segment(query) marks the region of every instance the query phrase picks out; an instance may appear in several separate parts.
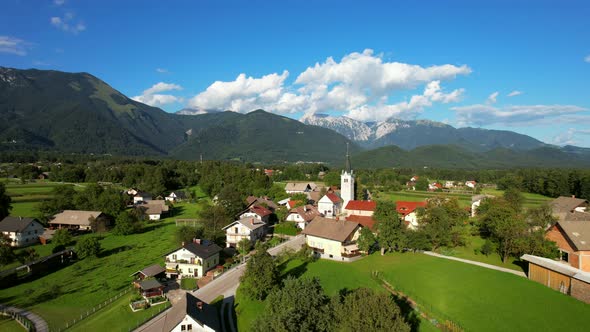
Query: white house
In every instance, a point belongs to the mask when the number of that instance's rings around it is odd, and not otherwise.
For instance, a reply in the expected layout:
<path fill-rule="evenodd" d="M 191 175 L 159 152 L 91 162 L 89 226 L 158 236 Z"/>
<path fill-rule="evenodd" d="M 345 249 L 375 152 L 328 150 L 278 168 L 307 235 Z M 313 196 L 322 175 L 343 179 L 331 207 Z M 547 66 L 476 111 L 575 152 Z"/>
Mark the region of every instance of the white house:
<path fill-rule="evenodd" d="M 223 250 L 219 246 L 212 242 L 205 240 L 196 240 L 189 243 L 183 243 L 181 247 L 165 255 L 166 272 L 167 278 L 186 277 L 200 277 L 204 276 L 206 272 L 212 269 L 220 263 L 219 253 Z"/>
<path fill-rule="evenodd" d="M 476 196 L 472 196 L 471 205 L 471 217 L 475 217 L 477 213 L 477 209 L 480 205 L 483 200 L 487 198 L 492 198 L 495 196 L 489 195 L 474 195 Z"/>
<path fill-rule="evenodd" d="M 477 183 L 475 182 L 477 181 L 466 181 L 465 183 L 465 187 L 466 186 L 473 189 L 474 188 L 475 188 Z"/>
<path fill-rule="evenodd" d="M 255 217 L 245 217 L 237 220 L 223 228 L 226 233 L 226 241 L 227 247 L 237 247 L 237 245 L 243 238 L 249 239 L 253 243 L 258 240 L 262 239 L 266 233 L 266 223 L 259 219 Z"/>
<path fill-rule="evenodd" d="M 167 196 L 165 198 L 166 201 L 175 202 L 179 202 L 185 200 L 187 197 L 185 192 L 181 191 L 174 191 L 176 192 L 172 192 Z"/>
<path fill-rule="evenodd" d="M 148 193 L 144 192 L 139 192 L 133 196 L 133 203 L 136 204 L 144 202 L 147 202 L 152 200 L 152 195 Z"/>
<path fill-rule="evenodd" d="M 454 186 L 454 182 L 452 181 L 446 181 L 444 185 L 445 188 L 453 188 Z"/>
<path fill-rule="evenodd" d="M 306 238 L 306 243 L 314 253 L 318 257 L 342 261 L 347 261 L 354 257 L 361 255 L 356 242 L 360 234 L 361 227 L 359 223 L 343 220 L 337 220 L 320 217 L 315 217 L 302 232 Z"/>
<path fill-rule="evenodd" d="M 178 303 L 174 305 L 171 309 L 151 321 L 149 325 L 144 331 L 155 332 L 217 332 L 221 331 L 221 325 L 219 319 L 219 313 L 216 306 L 210 305 L 187 292 Z"/>
<path fill-rule="evenodd" d="M 400 201 L 396 201 L 396 210 L 409 229 L 414 230 L 419 226 L 416 209 L 421 208 L 425 208 L 428 202 L 420 202 Z"/>
<path fill-rule="evenodd" d="M 341 213 L 342 205 L 342 199 L 334 193 L 328 193 L 321 198 L 318 203 L 318 209 L 325 217 L 329 218 L 333 218 Z"/>
<path fill-rule="evenodd" d="M 10 245 L 13 247 L 21 247 L 39 243 L 39 236 L 43 234 L 44 230 L 43 226 L 35 219 L 9 216 L 3 219 L 0 223 L 0 231 L 10 239 Z"/>
<path fill-rule="evenodd" d="M 307 205 L 303 206 L 300 206 L 296 208 L 291 209 L 285 221 L 291 221 L 297 223 L 298 228 L 305 229 L 306 225 L 310 222 L 316 217 L 320 215 L 320 213 L 317 208 L 311 205 Z"/>
<path fill-rule="evenodd" d="M 419 178 L 419 176 L 413 176 L 410 180 L 410 182 L 417 182 Z"/>

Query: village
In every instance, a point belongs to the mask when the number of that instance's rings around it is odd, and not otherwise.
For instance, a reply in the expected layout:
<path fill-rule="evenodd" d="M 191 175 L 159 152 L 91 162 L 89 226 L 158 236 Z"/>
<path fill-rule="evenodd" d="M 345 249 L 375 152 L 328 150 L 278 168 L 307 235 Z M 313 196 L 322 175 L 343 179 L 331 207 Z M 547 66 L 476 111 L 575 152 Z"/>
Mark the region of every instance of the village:
<path fill-rule="evenodd" d="M 155 253 L 160 259 L 138 266 L 128 277 L 135 293 L 127 303 L 130 317 L 136 312 L 160 307 L 155 317 L 136 327 L 138 331 L 238 331 L 232 307 L 238 283 L 243 280 L 247 262 L 262 249 L 269 251 L 273 257 L 279 257 L 287 252 L 302 252 L 313 259 L 328 260 L 347 265 L 371 255 L 382 255 L 388 251 L 434 252 L 437 246 L 461 245 L 459 227 L 474 223 L 483 214 L 507 203 L 490 194 L 475 194 L 478 184 L 470 179 L 461 184 L 454 181 L 424 183 L 419 176 L 413 176 L 406 182 L 406 190 L 410 192 L 426 188 L 426 192 L 440 193 L 460 186 L 473 193 L 470 206 L 460 207 L 452 197 L 438 196 L 420 201 L 395 201 L 373 200 L 371 191 L 361 191 L 362 197 L 356 197 L 355 174 L 347 154 L 345 166 L 340 175 L 340 186 L 323 186 L 311 181 L 285 182 L 284 189 L 287 198 L 275 201 L 266 196 L 244 196 L 245 208 L 235 215 L 232 222 L 217 229 L 224 234 L 222 243 L 213 238 L 185 237 L 172 250 Z M 587 200 L 571 197 L 559 197 L 547 203 L 551 216 L 540 215 L 540 222 L 528 221 L 523 232 L 536 232 L 553 244 L 553 257 L 543 257 L 552 250 L 527 252 L 523 247 L 502 253 L 508 256 L 518 254 L 528 265 L 523 269 L 526 273 L 511 271 L 583 302 L 590 303 L 590 260 L 589 235 L 590 216 Z M 39 220 L 29 217 L 9 216 L 0 221 L 0 228 L 8 245 L 13 248 L 24 248 L 34 245 L 47 245 L 64 237 L 73 238 L 106 232 L 122 227 L 121 219 L 100 211 L 64 210 L 50 218 L 45 228 Z M 162 219 L 174 219 L 175 229 L 197 223 L 197 219 L 170 217 L 175 206 L 188 201 L 188 195 L 180 189 L 158 197 L 135 188 L 123 190 L 126 210 L 141 220 L 156 224 Z M 51 255 L 30 260 L 26 264 L 0 272 L 5 285 L 18 283 L 38 274 L 42 275 L 67 266 L 83 255 L 80 248 L 61 245 Z M 446 226 L 435 225 L 443 230 L 429 229 L 440 216 L 431 215 L 444 210 L 456 219 Z M 505 268 L 463 258 L 466 263 L 501 271 Z M 497 251 L 512 240 L 498 236 Z M 214 205 L 222 205 L 217 196 L 212 199 Z M 483 244 L 481 258 L 489 253 Z M 444 244 L 439 238 L 453 236 Z M 272 172 L 264 170 L 265 176 L 272 177 Z"/>

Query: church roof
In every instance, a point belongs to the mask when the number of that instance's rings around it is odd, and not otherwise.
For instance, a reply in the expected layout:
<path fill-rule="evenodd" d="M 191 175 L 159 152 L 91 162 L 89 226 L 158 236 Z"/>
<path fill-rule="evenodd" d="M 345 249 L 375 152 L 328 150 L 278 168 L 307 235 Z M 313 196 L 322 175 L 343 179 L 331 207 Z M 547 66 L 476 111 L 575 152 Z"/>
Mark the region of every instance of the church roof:
<path fill-rule="evenodd" d="M 346 158 L 345 167 L 344 171 L 349 174 L 352 172 L 351 164 L 348 149 L 348 142 L 347 144 L 347 151 Z"/>

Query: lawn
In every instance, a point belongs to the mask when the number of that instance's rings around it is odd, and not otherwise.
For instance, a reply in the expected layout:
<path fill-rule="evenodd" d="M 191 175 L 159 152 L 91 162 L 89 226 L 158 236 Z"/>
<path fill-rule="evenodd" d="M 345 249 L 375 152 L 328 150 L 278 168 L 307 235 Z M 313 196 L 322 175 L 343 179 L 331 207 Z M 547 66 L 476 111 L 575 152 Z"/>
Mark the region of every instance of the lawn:
<path fill-rule="evenodd" d="M 397 289 L 407 294 L 425 308 L 440 317 L 446 317 L 457 323 L 466 331 L 584 331 L 590 322 L 590 306 L 525 278 L 476 266 L 420 254 L 405 253 L 384 255 L 375 254 L 353 263 L 344 263 L 322 260 L 310 264 L 288 267 L 291 271 L 296 270 L 295 274 L 307 277 L 318 276 L 326 292 L 331 295 L 342 289 L 353 289 L 358 287 L 381 288 L 370 276 L 371 271 L 381 271 L 385 279 Z M 263 308 L 261 304 L 245 301 L 238 291 L 237 300 L 238 325 L 242 328 L 246 328 Z M 426 322 L 422 322 L 419 330 L 431 330 Z"/>
<path fill-rule="evenodd" d="M 85 319 L 67 331 L 119 331 L 123 332 L 132 330 L 147 320 L 169 307 L 169 303 L 153 306 L 145 310 L 134 312 L 130 309 L 129 303 L 134 294 L 130 293 L 122 297 L 103 309 Z"/>
<path fill-rule="evenodd" d="M 5 332 L 23 332 L 27 330 L 15 320 L 14 320 L 7 316 L 1 315 L 0 316 L 0 331 Z"/>
<path fill-rule="evenodd" d="M 503 262 L 499 254 L 495 251 L 488 255 L 482 254 L 480 250 L 486 240 L 478 236 L 469 236 L 467 240 L 467 245 L 463 247 L 458 247 L 447 249 L 442 249 L 437 252 L 449 256 L 471 260 L 519 271 L 523 271 L 520 261 L 511 257 L 507 263 Z"/>
<path fill-rule="evenodd" d="M 39 211 L 37 211 L 37 207 L 39 203 L 39 201 L 35 201 L 37 202 L 15 202 L 11 203 L 12 208 L 10 212 L 11 217 L 12 216 L 31 217 L 37 217 L 39 213 Z"/>
<path fill-rule="evenodd" d="M 194 278 L 185 278 L 181 279 L 181 288 L 185 290 L 193 290 L 197 289 L 197 280 Z"/>

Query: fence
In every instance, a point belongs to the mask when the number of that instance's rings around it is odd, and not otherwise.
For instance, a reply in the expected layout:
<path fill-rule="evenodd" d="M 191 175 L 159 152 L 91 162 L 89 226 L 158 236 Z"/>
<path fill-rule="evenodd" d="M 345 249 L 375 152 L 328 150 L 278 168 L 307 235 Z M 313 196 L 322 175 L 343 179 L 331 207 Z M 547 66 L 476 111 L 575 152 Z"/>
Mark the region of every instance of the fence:
<path fill-rule="evenodd" d="M 65 323 L 65 325 L 55 330 L 52 329 L 52 331 L 61 331 L 66 330 L 70 328 L 74 325 L 78 323 L 104 308 L 108 306 L 113 302 L 130 292 L 134 288 L 129 288 L 123 291 L 107 300 L 90 309 L 85 312 L 81 313 L 79 319 L 74 319 Z"/>
<path fill-rule="evenodd" d="M 32 321 L 20 314 L 2 307 L 1 309 L 0 307 L 0 314 L 6 316 L 10 316 L 11 318 L 15 320 L 21 325 L 28 331 L 36 331 L 35 327 Z"/>
<path fill-rule="evenodd" d="M 129 331 L 132 331 L 136 329 L 145 324 L 164 311 L 168 309 L 171 305 L 169 301 L 165 303 L 163 304 L 165 305 L 160 305 L 158 311 L 156 312 L 154 311 L 151 315 L 151 316 L 144 318 L 146 319 L 136 321 L 136 323 L 133 328 L 129 328 L 128 332 Z M 122 330 L 120 331 L 124 331 L 126 330 Z"/>

